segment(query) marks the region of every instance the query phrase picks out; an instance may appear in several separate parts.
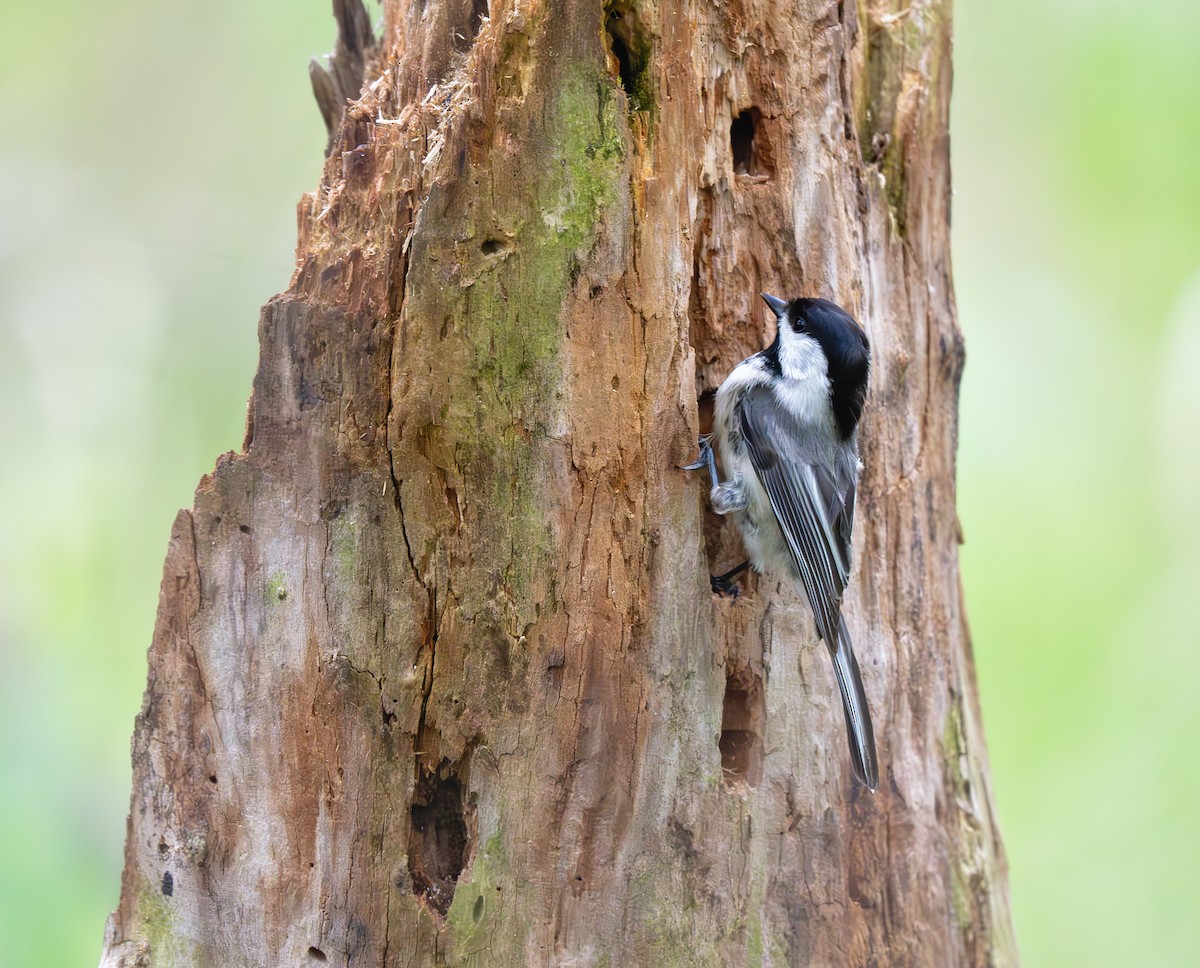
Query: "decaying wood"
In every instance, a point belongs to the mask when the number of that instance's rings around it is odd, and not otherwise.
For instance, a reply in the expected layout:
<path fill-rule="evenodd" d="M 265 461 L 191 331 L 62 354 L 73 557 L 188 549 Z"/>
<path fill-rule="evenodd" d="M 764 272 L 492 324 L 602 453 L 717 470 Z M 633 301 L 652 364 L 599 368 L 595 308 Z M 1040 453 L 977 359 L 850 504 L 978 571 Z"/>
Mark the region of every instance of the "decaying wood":
<path fill-rule="evenodd" d="M 314 57 L 309 63 L 309 73 L 314 95 L 330 138 L 328 148 L 332 149 L 336 132 L 349 102 L 357 99 L 362 89 L 366 62 L 374 49 L 374 38 L 368 15 L 361 0 L 332 0 L 337 29 L 334 51 L 327 57 L 327 67 Z"/>
<path fill-rule="evenodd" d="M 171 532 L 145 699 L 134 733 L 134 782 L 121 901 L 106 930 L 104 965 L 1016 965 L 959 579 L 954 484 L 957 387 L 964 359 L 950 280 L 947 122 L 951 27 L 948 1 L 682 3 L 677 0 L 394 0 L 360 98 L 344 112 L 319 190 L 302 203 L 298 269 L 290 289 L 265 307 L 245 448 L 221 458 Z M 708 512 L 703 482 L 677 469 L 693 455 L 707 391 L 771 335 L 757 292 L 833 297 L 865 324 L 875 350 L 848 617 L 875 717 L 883 781 L 874 796 L 853 781 L 830 667 L 798 591 L 759 577 L 736 603 L 709 595 L 708 570 L 735 562 L 736 537 Z"/>

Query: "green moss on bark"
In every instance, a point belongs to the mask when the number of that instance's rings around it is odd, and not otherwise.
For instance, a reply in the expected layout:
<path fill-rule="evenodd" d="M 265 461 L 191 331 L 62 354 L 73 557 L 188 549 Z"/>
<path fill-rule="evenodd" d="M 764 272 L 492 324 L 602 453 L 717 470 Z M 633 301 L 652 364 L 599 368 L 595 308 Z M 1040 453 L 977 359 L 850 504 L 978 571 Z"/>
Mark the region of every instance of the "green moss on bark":
<path fill-rule="evenodd" d="M 484 264 L 463 292 L 461 317 L 471 352 L 470 366 L 446 418 L 458 466 L 467 469 L 474 497 L 484 509 L 494 580 L 507 586 L 510 597 L 519 597 L 536 573 L 541 573 L 551 551 L 541 486 L 547 471 L 544 442 L 557 423 L 563 384 L 562 347 L 567 334 L 563 311 L 580 269 L 603 229 L 624 180 L 624 144 L 611 83 L 583 69 L 567 76 L 550 106 L 544 130 L 537 134 L 544 156 L 529 166 L 538 173 L 522 198 L 491 198 L 491 217 L 511 239 L 498 254 L 481 254 Z"/>
<path fill-rule="evenodd" d="M 145 940 L 150 950 L 151 963 L 157 968 L 172 968 L 177 965 L 195 966 L 207 963 L 193 944 L 186 939 L 181 932 L 171 909 L 171 902 L 162 893 L 160 886 L 147 880 L 142 882 L 136 905 L 135 919 L 139 929 L 136 934 Z"/>
<path fill-rule="evenodd" d="M 265 591 L 264 599 L 267 606 L 278 605 L 287 599 L 286 575 L 281 572 L 275 572 L 269 577 Z"/>
<path fill-rule="evenodd" d="M 469 877 L 459 882 L 446 917 L 446 926 L 449 932 L 451 963 L 456 963 L 468 957 L 483 945 L 495 926 L 493 911 L 496 906 L 514 902 L 515 898 L 505 898 L 502 876 L 507 867 L 507 859 L 500 834 L 496 831 L 478 851 L 473 861 Z"/>

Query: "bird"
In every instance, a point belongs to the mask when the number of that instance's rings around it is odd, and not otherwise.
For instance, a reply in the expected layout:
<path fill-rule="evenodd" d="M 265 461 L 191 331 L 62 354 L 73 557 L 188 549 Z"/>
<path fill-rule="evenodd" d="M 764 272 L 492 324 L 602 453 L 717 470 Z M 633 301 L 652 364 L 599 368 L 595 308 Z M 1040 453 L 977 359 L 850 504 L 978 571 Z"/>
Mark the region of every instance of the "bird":
<path fill-rule="evenodd" d="M 714 592 L 737 595 L 733 578 L 749 567 L 801 584 L 811 607 L 818 634 L 829 649 L 842 702 L 854 773 L 871 791 L 878 787 L 878 766 L 870 714 L 859 669 L 841 607 L 851 568 L 851 539 L 860 463 L 856 431 L 866 398 L 871 350 L 866 333 L 845 310 L 829 300 L 818 298 L 783 299 L 761 293 L 777 320 L 777 333 L 771 345 L 736 365 L 716 392 L 712 433 L 701 437 L 699 457 L 686 470 L 708 469 L 711 479 L 710 502 L 715 513 L 733 516 L 749 559 L 723 575 L 711 577 Z M 715 457 L 729 478 L 720 481 Z"/>

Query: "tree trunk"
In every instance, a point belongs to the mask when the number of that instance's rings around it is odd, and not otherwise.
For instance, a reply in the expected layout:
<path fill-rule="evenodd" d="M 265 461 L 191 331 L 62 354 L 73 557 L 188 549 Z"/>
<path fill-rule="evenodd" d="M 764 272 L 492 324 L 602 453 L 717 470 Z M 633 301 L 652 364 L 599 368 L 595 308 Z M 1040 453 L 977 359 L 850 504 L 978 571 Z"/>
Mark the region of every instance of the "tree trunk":
<path fill-rule="evenodd" d="M 338 118 L 353 56 L 365 43 L 356 2 L 340 3 L 341 59 L 317 89 L 335 129 L 320 190 L 300 205 L 299 267 L 290 290 L 266 306 L 244 451 L 221 458 L 171 532 L 144 703 L 133 736 L 134 780 L 121 901 L 107 928 L 103 965 L 1015 965 L 1017 960 L 959 582 L 954 472 L 957 390 L 963 359 L 950 279 L 948 134 L 951 28 L 948 0 L 697 4 L 663 0 L 392 0 L 380 45 L 367 52 L 365 93 Z M 802 593 L 770 577 L 751 578 L 737 602 L 712 598 L 707 574 L 740 560 L 733 530 L 707 511 L 706 483 L 677 469 L 694 455 L 707 392 L 772 334 L 760 291 L 831 297 L 863 322 L 874 346 L 848 615 L 875 720 L 882 780 L 874 795 L 853 780 L 832 671 Z"/>

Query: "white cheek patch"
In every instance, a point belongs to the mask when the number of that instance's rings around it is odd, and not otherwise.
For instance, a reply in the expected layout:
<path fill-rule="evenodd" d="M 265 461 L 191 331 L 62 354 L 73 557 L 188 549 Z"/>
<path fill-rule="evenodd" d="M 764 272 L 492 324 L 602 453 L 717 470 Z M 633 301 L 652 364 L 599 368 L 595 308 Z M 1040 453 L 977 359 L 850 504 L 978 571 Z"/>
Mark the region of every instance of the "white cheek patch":
<path fill-rule="evenodd" d="M 785 379 L 817 382 L 823 385 L 827 383 L 827 364 L 824 354 L 816 340 L 806 334 L 794 332 L 789 324 L 781 320 L 779 358 L 782 374 Z"/>
<path fill-rule="evenodd" d="M 781 323 L 779 359 L 783 378 L 774 388 L 777 397 L 782 405 L 796 417 L 814 423 L 823 422 L 829 411 L 829 385 L 826 359 L 817 341 L 806 334 L 793 332 L 788 324 Z"/>

